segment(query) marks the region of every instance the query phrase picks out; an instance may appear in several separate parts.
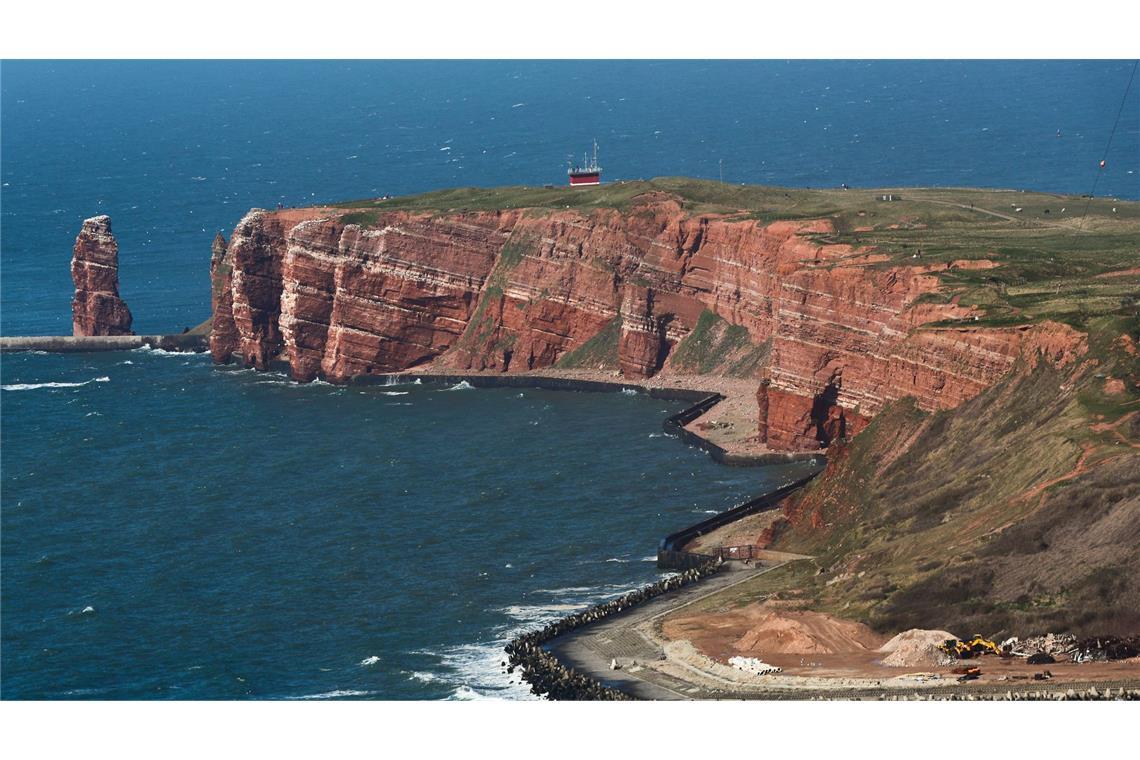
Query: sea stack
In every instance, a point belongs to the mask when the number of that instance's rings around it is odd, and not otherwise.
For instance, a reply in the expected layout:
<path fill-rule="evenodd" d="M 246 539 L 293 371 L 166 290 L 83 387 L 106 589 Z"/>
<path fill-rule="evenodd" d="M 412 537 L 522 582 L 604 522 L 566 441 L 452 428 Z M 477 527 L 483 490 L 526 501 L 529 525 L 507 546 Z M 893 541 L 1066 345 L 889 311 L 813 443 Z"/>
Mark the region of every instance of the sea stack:
<path fill-rule="evenodd" d="M 71 272 L 76 289 L 72 304 L 73 314 L 73 335 L 80 336 L 132 335 L 132 315 L 125 302 L 120 298 L 118 288 L 118 245 L 112 233 L 110 216 L 102 215 L 85 220 L 74 245 Z"/>

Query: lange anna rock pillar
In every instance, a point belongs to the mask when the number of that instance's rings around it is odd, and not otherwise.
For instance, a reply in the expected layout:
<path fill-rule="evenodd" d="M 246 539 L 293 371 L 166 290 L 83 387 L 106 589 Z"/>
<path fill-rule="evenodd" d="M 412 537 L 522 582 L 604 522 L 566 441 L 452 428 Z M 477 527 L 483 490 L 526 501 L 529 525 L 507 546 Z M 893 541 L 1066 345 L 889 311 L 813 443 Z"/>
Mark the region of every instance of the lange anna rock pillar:
<path fill-rule="evenodd" d="M 86 219 L 76 240 L 71 263 L 71 273 L 76 289 L 72 304 L 73 320 L 73 335 L 80 336 L 131 335 L 132 315 L 125 302 L 120 298 L 118 288 L 118 245 L 112 233 L 110 216 L 104 215 Z"/>

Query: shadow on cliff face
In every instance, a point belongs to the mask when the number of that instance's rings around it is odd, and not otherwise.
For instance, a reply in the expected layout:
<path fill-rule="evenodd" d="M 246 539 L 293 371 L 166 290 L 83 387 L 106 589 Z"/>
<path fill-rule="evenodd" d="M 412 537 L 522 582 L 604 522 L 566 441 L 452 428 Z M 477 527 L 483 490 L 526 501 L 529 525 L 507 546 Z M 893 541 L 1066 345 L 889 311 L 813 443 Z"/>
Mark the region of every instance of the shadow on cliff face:
<path fill-rule="evenodd" d="M 810 414 L 811 423 L 815 429 L 815 437 L 819 442 L 821 448 L 827 448 L 833 440 L 845 439 L 846 435 L 846 421 L 842 410 L 838 405 L 839 387 L 834 380 L 829 382 L 821 392 L 814 397 Z"/>

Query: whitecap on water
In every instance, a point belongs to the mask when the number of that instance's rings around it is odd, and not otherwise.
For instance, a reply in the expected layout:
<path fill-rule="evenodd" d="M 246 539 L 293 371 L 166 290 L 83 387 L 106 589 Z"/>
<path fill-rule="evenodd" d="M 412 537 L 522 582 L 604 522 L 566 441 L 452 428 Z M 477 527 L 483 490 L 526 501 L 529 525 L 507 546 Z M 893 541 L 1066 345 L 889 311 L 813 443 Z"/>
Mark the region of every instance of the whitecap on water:
<path fill-rule="evenodd" d="M 515 700 L 537 699 L 517 674 L 507 674 L 501 663 L 507 658 L 504 649 L 510 638 L 505 637 L 491 642 L 459 645 L 447 648 L 437 654 L 445 672 L 436 678 L 456 685 L 448 700 L 510 699 Z"/>
<path fill-rule="evenodd" d="M 205 359 L 210 358 L 210 354 L 206 352 L 178 351 L 172 351 L 147 345 L 129 350 L 133 353 L 145 353 L 158 356 L 180 357 L 186 359 L 190 358 Z"/>
<path fill-rule="evenodd" d="M 409 392 L 405 391 L 380 391 L 381 395 L 392 396 L 397 396 L 408 395 Z"/>
<path fill-rule="evenodd" d="M 316 694 L 293 696 L 285 697 L 285 699 L 292 700 L 317 700 L 334 699 L 350 697 L 360 697 L 376 695 L 379 692 L 350 689 L 340 689 Z"/>
<path fill-rule="evenodd" d="M 380 663 L 380 657 L 375 655 L 364 658 L 358 665 L 366 667 L 374 665 Z"/>
<path fill-rule="evenodd" d="M 625 395 L 638 395 L 639 391 L 635 389 L 631 388 L 622 388 L 620 392 Z"/>
<path fill-rule="evenodd" d="M 432 683 L 440 680 L 439 676 L 433 673 L 421 671 L 414 671 L 408 674 L 408 680 L 413 680 L 425 683 Z"/>
<path fill-rule="evenodd" d="M 468 390 L 472 390 L 475 388 L 468 381 L 464 380 L 455 385 L 445 389 L 440 392 L 451 391 Z"/>
<path fill-rule="evenodd" d="M 81 382 L 57 382 L 35 383 L 22 383 L 2 385 L 0 388 L 5 391 L 14 391 L 31 390 L 47 388 L 71 388 L 84 386 L 93 383 L 99 383 L 110 382 L 110 377 L 104 376 Z"/>

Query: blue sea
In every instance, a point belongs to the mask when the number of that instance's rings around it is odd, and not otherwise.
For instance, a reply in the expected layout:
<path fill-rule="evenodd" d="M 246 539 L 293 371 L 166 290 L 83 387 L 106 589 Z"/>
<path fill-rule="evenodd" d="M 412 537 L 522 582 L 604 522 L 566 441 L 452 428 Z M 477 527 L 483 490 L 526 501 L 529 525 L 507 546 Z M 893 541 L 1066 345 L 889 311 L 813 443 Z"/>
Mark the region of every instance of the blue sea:
<path fill-rule="evenodd" d="M 786 469 L 728 469 L 661 433 L 661 419 L 683 406 L 638 395 L 474 389 L 424 385 L 361 388 L 295 384 L 278 375 L 212 366 L 207 358 L 148 350 L 94 355 L 5 355 L 0 363 L 0 696 L 6 699 L 523 698 L 527 692 L 499 668 L 501 646 L 511 634 L 659 577 L 651 557 L 661 536 L 792 476 Z M 812 187 L 961 185 L 1088 193 L 1140 199 L 1140 82 L 1125 103 L 1103 173 L 1097 171 L 1133 64 L 1121 61 L 821 62 L 4 62 L 0 66 L 0 333 L 7 336 L 70 333 L 70 250 L 83 218 L 110 213 L 120 245 L 121 287 L 140 333 L 177 332 L 209 316 L 208 258 L 213 234 L 230 230 L 248 208 L 307 204 L 455 186 L 562 183 L 567 153 L 581 154 L 597 138 L 607 181 L 684 174 L 728 181 Z"/>

